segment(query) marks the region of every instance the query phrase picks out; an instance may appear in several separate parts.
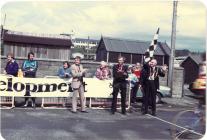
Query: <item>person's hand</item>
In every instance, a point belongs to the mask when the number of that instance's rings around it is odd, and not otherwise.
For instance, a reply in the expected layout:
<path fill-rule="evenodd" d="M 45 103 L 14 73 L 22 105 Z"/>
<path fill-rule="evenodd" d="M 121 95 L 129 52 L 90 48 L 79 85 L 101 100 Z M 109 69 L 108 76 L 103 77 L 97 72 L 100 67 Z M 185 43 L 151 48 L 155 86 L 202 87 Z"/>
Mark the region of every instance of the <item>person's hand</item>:
<path fill-rule="evenodd" d="M 162 70 L 165 71 L 167 71 L 168 66 L 166 64 L 162 66 Z"/>
<path fill-rule="evenodd" d="M 69 76 L 69 74 L 67 73 L 65 73 L 65 77 L 68 78 Z"/>
<path fill-rule="evenodd" d="M 125 72 L 122 74 L 126 76 L 128 74 Z"/>
<path fill-rule="evenodd" d="M 7 73 L 4 69 L 3 74 L 7 74 Z"/>
<path fill-rule="evenodd" d="M 86 73 L 88 70 L 89 69 L 83 69 L 83 73 Z"/>

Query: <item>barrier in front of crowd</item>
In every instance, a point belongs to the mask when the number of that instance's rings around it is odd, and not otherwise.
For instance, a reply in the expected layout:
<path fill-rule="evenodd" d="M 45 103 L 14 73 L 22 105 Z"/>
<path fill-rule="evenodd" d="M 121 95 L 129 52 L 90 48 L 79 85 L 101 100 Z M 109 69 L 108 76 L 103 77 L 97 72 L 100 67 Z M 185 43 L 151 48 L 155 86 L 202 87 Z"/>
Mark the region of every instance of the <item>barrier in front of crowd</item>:
<path fill-rule="evenodd" d="M 71 99 L 72 95 L 71 80 L 65 79 L 61 79 L 55 76 L 47 76 L 44 78 L 29 78 L 13 77 L 5 75 L 0 75 L 0 92 L 1 100 L 0 104 L 11 104 L 11 107 L 14 107 L 14 98 L 17 97 L 25 97 L 26 91 L 30 91 L 30 97 L 38 97 L 42 98 L 42 100 L 41 107 L 46 108 L 50 107 L 55 108 L 59 106 L 60 105 L 63 107 L 67 107 L 71 106 Z M 100 108 L 104 107 L 108 107 L 111 105 L 112 91 L 112 80 L 100 80 L 96 78 L 84 78 L 84 87 L 87 104 L 90 108 L 98 107 Z M 129 109 L 130 103 L 130 88 L 128 85 L 127 96 L 127 101 L 126 103 Z M 118 97 L 118 106 L 120 103 L 120 94 Z M 10 100 L 5 100 L 6 98 L 10 98 Z"/>
<path fill-rule="evenodd" d="M 0 105 L 1 109 L 2 107 L 6 109 L 10 109 L 14 107 L 15 107 L 14 104 L 14 96 L 3 96 L 3 94 L 1 94 L 0 97 L 0 103 L 1 107 Z M 0 94 L 1 92 L 1 87 L 2 81 L 1 83 L 2 76 L 12 77 L 14 76 L 10 75 L 0 74 Z"/>

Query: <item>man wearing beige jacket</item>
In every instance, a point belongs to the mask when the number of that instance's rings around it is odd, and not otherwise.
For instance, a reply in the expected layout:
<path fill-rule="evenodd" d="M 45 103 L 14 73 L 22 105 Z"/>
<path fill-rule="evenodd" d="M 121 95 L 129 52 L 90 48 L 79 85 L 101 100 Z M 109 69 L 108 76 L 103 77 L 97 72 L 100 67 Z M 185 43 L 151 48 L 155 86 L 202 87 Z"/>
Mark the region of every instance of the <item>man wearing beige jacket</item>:
<path fill-rule="evenodd" d="M 81 106 L 81 112 L 86 113 L 88 112 L 85 110 L 85 106 L 86 100 L 84 96 L 84 89 L 83 82 L 83 78 L 85 74 L 85 70 L 86 71 L 80 63 L 81 59 L 78 55 L 76 58 L 75 56 L 75 62 L 71 67 L 72 78 L 72 82 L 71 85 L 73 89 L 72 106 L 72 113 L 77 113 L 77 95 L 79 94 Z"/>

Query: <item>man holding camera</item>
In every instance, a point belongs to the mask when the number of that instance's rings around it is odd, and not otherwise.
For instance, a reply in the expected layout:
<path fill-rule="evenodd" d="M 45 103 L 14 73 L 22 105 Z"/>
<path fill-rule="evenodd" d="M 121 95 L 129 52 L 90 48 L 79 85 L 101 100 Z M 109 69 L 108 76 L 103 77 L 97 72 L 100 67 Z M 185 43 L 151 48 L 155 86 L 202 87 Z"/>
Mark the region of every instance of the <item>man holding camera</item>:
<path fill-rule="evenodd" d="M 73 89 L 72 106 L 72 113 L 77 113 L 77 95 L 79 94 L 81 106 L 81 112 L 83 113 L 87 113 L 86 109 L 85 111 L 85 106 L 86 100 L 84 96 L 84 91 L 83 78 L 85 75 L 85 71 L 86 71 L 80 63 L 81 62 L 81 58 L 78 56 L 76 56 L 75 59 L 75 63 L 72 65 L 71 66 L 72 81 L 71 85 Z"/>

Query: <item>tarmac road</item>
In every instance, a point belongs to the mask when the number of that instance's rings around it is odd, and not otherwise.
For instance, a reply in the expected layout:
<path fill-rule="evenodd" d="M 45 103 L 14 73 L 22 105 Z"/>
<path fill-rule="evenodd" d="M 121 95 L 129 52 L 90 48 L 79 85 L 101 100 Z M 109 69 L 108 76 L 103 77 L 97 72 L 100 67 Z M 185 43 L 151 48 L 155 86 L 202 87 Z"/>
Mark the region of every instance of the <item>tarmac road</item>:
<path fill-rule="evenodd" d="M 170 124 L 164 122 L 154 118 L 149 115 L 142 115 L 140 112 L 140 108 L 134 108 L 132 112 L 125 115 L 118 113 L 114 115 L 110 114 L 109 110 L 100 110 L 88 109 L 88 113 L 84 113 L 78 112 L 78 114 L 73 114 L 67 109 L 54 109 L 56 110 L 49 109 L 47 110 L 39 108 L 35 109 L 29 108 L 16 108 L 8 110 L 6 109 L 1 110 L 1 132 L 3 137 L 7 140 L 36 140 L 40 139 L 47 140 L 131 140 L 166 139 L 172 139 L 170 133 Z M 171 122 L 173 118 L 179 111 L 187 109 L 187 107 L 173 106 L 166 104 L 157 105 L 157 117 L 165 120 Z"/>

